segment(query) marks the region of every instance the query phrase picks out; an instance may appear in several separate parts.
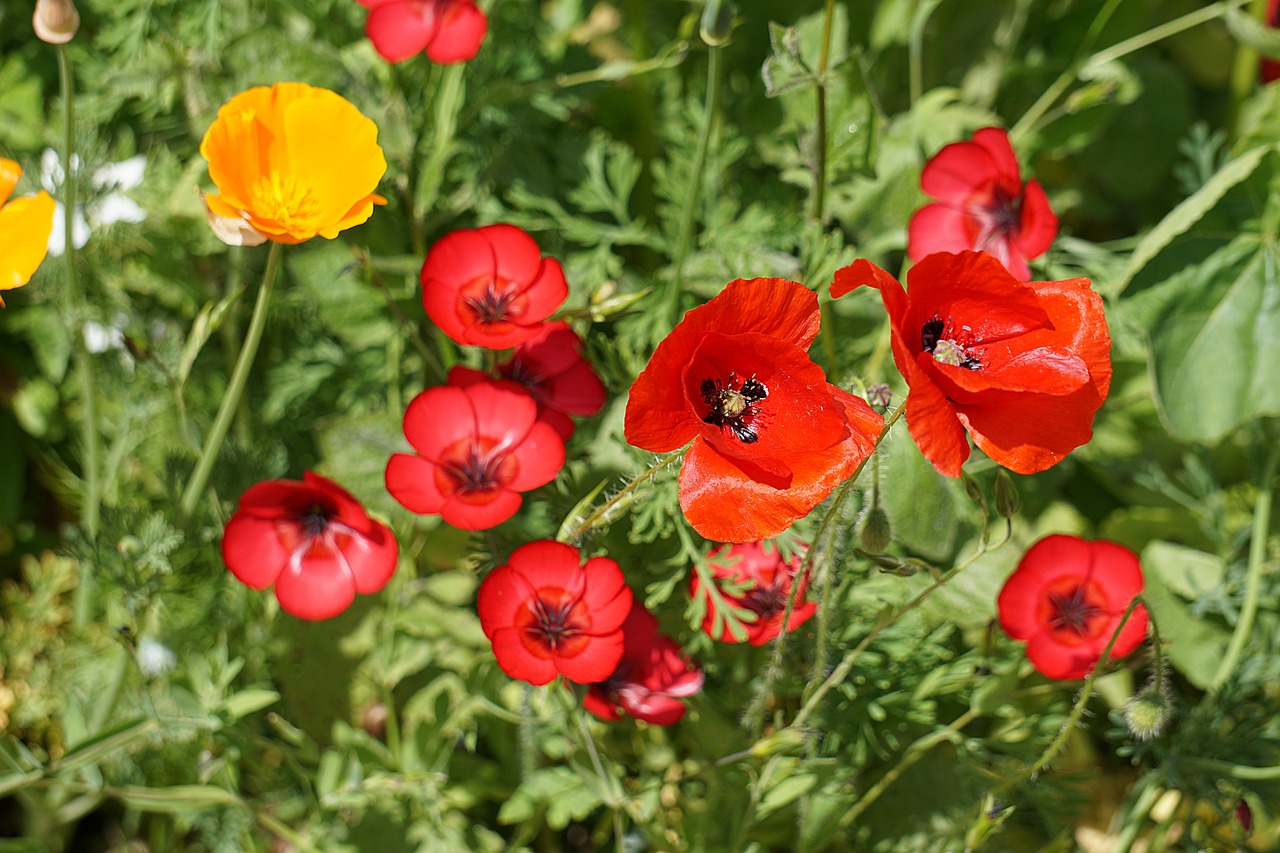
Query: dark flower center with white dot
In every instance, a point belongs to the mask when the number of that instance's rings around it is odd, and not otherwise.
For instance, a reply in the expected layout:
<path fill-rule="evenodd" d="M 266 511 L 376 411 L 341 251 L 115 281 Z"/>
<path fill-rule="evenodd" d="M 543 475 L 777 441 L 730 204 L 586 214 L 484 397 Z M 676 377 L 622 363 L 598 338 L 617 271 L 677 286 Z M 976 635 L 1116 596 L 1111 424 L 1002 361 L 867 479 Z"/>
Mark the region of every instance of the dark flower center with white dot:
<path fill-rule="evenodd" d="M 477 295 L 469 295 L 464 298 L 464 302 L 475 314 L 480 323 L 495 323 L 507 320 L 507 311 L 516 298 L 516 294 L 508 290 L 498 291 L 491 282 Z"/>
<path fill-rule="evenodd" d="M 532 609 L 534 619 L 525 629 L 532 639 L 552 649 L 581 633 L 582 627 L 573 616 L 575 602 L 571 601 L 553 604 L 539 597 L 533 600 Z"/>
<path fill-rule="evenodd" d="M 1050 594 L 1050 603 L 1053 613 L 1050 623 L 1054 629 L 1072 631 L 1081 636 L 1087 636 L 1089 632 L 1089 620 L 1101 613 L 1101 609 L 1089 600 L 1082 586 L 1075 586 L 1068 593 L 1055 592 Z"/>
<path fill-rule="evenodd" d="M 957 335 L 952 321 L 949 317 L 945 322 L 936 313 L 932 318 L 924 323 L 921 330 L 921 351 L 931 353 L 937 362 L 975 371 L 981 369 L 981 362 L 977 357 L 969 353 L 965 346 L 956 340 Z M 971 330 L 966 326 L 962 326 L 961 330 L 966 336 Z"/>
<path fill-rule="evenodd" d="M 726 382 L 717 378 L 702 380 L 700 390 L 708 412 L 702 419 L 705 423 L 730 430 L 734 436 L 744 443 L 753 443 L 758 440 L 758 433 L 754 422 L 759 413 L 757 404 L 766 399 L 769 393 L 767 387 L 753 376 L 741 381 L 732 370 Z"/>

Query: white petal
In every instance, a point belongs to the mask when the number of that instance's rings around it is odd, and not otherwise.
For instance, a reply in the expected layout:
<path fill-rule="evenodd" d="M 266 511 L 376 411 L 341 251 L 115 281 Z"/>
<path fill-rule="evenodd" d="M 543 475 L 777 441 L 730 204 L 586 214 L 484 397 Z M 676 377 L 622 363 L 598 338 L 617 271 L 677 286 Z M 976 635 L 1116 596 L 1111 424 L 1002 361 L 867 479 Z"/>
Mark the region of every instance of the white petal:
<path fill-rule="evenodd" d="M 93 173 L 92 180 L 94 186 L 100 189 L 105 189 L 113 186 L 122 189 L 131 189 L 138 186 L 142 182 L 146 165 L 146 157 L 142 155 L 137 155 L 122 161 L 106 165 L 98 169 Z"/>
<path fill-rule="evenodd" d="M 105 226 L 120 222 L 139 223 L 145 221 L 147 217 L 146 212 L 134 201 L 119 193 L 112 193 L 101 200 L 90 212 L 95 226 Z"/>

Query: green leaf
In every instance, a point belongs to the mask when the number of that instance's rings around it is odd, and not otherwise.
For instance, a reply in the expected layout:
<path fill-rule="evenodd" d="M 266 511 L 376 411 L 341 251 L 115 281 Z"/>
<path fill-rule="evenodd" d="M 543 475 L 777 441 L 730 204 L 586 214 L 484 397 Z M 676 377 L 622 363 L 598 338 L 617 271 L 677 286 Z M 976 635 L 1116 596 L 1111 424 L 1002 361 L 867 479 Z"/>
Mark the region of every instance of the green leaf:
<path fill-rule="evenodd" d="M 1245 235 L 1228 244 L 1197 266 L 1186 269 L 1159 286 L 1151 300 L 1163 304 L 1150 320 L 1151 350 L 1159 407 L 1172 435 L 1184 441 L 1216 442 L 1246 420 L 1280 413 L 1280 383 L 1275 382 L 1276 365 L 1280 363 L 1280 338 L 1274 333 L 1280 323 L 1280 255 L 1273 242 L 1258 235 Z"/>
<path fill-rule="evenodd" d="M 1212 556 L 1167 543 L 1155 542 L 1143 550 L 1141 558 L 1145 580 L 1143 598 L 1167 646 L 1167 656 L 1172 665 L 1195 686 L 1203 690 L 1211 686 L 1230 639 L 1230 633 L 1225 627 L 1192 614 L 1189 604 L 1174 590 L 1193 591 L 1202 581 L 1207 585 L 1214 576 L 1220 577 L 1222 569 Z"/>
<path fill-rule="evenodd" d="M 1198 190 L 1182 202 L 1145 236 L 1135 249 L 1119 279 L 1106 289 L 1108 295 L 1117 296 L 1122 293 L 1141 270 L 1177 237 L 1186 232 L 1217 204 L 1229 190 L 1250 176 L 1257 168 L 1266 154 L 1278 149 L 1274 144 L 1251 149 L 1226 164 Z"/>
<path fill-rule="evenodd" d="M 200 811 L 220 806 L 237 806 L 242 804 L 238 797 L 224 789 L 211 786 L 195 785 L 178 785 L 165 788 L 125 787 L 113 789 L 111 793 L 129 807 L 145 812 L 169 814 L 192 811 Z"/>
<path fill-rule="evenodd" d="M 254 688 L 241 691 L 227 698 L 224 703 L 223 708 L 232 721 L 238 719 L 270 706 L 280 699 L 280 694 L 274 690 L 259 688 Z"/>
<path fill-rule="evenodd" d="M 818 781 L 816 776 L 808 774 L 802 774 L 788 777 L 769 789 L 762 798 L 758 809 L 760 818 L 783 807 L 799 798 L 812 789 Z"/>
<path fill-rule="evenodd" d="M 578 774 L 572 768 L 562 766 L 538 770 L 528 776 L 499 809 L 498 822 L 507 825 L 524 822 L 533 818 L 541 807 L 547 807 L 547 824 L 554 829 L 564 829 L 571 820 L 583 820 L 603 801 L 584 784 Z"/>
<path fill-rule="evenodd" d="M 1239 43 L 1267 57 L 1280 58 L 1280 31 L 1267 26 L 1263 22 L 1236 8 L 1229 8 L 1225 16 L 1225 22 L 1230 33 Z"/>
<path fill-rule="evenodd" d="M 123 723 L 73 746 L 51 767 L 57 770 L 71 769 L 85 764 L 94 763 L 147 737 L 160 728 L 155 720 L 144 718 L 139 718 Z"/>
<path fill-rule="evenodd" d="M 913 552 L 932 560 L 945 560 L 953 552 L 959 525 L 950 481 L 935 470 L 920 452 L 905 430 L 900 430 L 892 437 L 881 476 L 883 505 L 890 518 L 895 540 Z"/>

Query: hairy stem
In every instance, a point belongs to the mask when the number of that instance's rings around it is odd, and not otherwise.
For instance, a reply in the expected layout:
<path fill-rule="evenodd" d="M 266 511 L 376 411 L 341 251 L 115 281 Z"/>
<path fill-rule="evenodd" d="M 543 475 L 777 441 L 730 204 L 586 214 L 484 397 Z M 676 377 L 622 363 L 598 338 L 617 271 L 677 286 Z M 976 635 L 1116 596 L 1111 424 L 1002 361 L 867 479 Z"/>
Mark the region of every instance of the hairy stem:
<path fill-rule="evenodd" d="M 813 183 L 811 198 L 811 218 L 820 224 L 824 219 L 827 149 L 827 98 L 826 75 L 829 68 L 830 54 L 835 5 L 834 0 L 825 0 L 821 50 L 815 84 L 816 106 L 816 120 L 814 144 Z"/>
<path fill-rule="evenodd" d="M 696 146 L 690 179 L 682 205 L 676 244 L 672 260 L 673 272 L 666 299 L 666 309 L 674 322 L 678 315 L 679 297 L 683 283 L 684 264 L 693 240 L 694 220 L 698 199 L 704 180 L 703 175 L 719 102 L 720 78 L 720 46 L 708 45 L 708 75 L 703 114 Z"/>
<path fill-rule="evenodd" d="M 677 451 L 667 455 L 631 480 L 621 489 L 594 510 L 573 529 L 561 537 L 561 541 L 572 543 L 576 542 L 597 524 L 604 520 L 620 503 L 629 498 L 636 488 L 651 478 L 676 460 L 683 458 L 683 451 Z"/>
<path fill-rule="evenodd" d="M 279 270 L 282 254 L 282 244 L 273 242 L 269 254 L 250 324 L 232 375 L 213 425 L 206 439 L 199 462 L 182 496 L 179 507 L 179 520 L 183 525 L 190 521 L 202 496 L 231 422 L 234 417 L 256 355 L 265 326 L 272 289 Z"/>

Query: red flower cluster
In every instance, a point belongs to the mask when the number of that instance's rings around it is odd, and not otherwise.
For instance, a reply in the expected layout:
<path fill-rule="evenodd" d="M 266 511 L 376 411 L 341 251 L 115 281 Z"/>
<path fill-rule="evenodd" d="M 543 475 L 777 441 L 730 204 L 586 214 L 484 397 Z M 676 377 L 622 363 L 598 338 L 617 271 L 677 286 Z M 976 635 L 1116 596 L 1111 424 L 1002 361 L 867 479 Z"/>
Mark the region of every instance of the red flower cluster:
<path fill-rule="evenodd" d="M 830 293 L 837 298 L 862 285 L 878 288 L 891 320 L 894 361 L 909 385 L 905 414 L 910 432 L 925 457 L 945 476 L 958 476 L 970 450 L 964 430 L 991 459 L 1015 472 L 1027 474 L 1045 470 L 1091 438 L 1093 418 L 1108 394 L 1111 376 L 1110 340 L 1101 298 L 1091 289 L 1089 279 L 1021 283 L 993 258 L 983 253 L 931 254 L 909 271 L 909 292 L 887 272 L 863 259 L 837 272 Z"/>
<path fill-rule="evenodd" d="M 684 716 L 687 707 L 681 700 L 700 693 L 704 679 L 702 671 L 682 656 L 679 644 L 659 632 L 657 619 L 637 601 L 633 601 L 631 610 L 622 626 L 624 645 L 622 657 L 614 672 L 604 681 L 592 684 L 582 703 L 585 708 L 603 720 L 619 720 L 623 713 L 655 725 L 666 726 L 676 723 Z"/>
<path fill-rule="evenodd" d="M 470 60 L 476 56 L 487 31 L 487 17 L 472 0 L 356 0 L 363 6 L 371 10 L 366 22 L 366 33 L 380 55 L 391 62 L 399 62 L 425 50 L 429 60 L 444 65 Z"/>
<path fill-rule="evenodd" d="M 998 596 L 999 618 L 1005 633 L 1013 639 L 1027 641 L 1027 656 L 1037 671 L 1054 680 L 1082 678 L 1096 665 L 1131 601 L 1144 587 L 1138 556 L 1124 547 L 1109 541 L 1087 541 L 1073 536 L 1051 535 L 1032 545 Z M 1112 648 L 1111 657 L 1117 659 L 1129 654 L 1145 639 L 1149 615 L 1140 603 L 1130 616 Z"/>
<path fill-rule="evenodd" d="M 404 417 L 405 436 L 418 454 L 393 454 L 385 473 L 387 490 L 405 507 L 420 514 L 439 514 L 450 525 L 469 530 L 488 529 L 510 518 L 522 504 L 520 493 L 545 485 L 555 477 L 565 460 L 564 442 L 553 427 L 538 419 L 537 404 L 518 384 L 491 380 L 473 371 L 455 367 L 446 385 L 426 389 L 409 404 Z"/>
<path fill-rule="evenodd" d="M 478 609 L 482 630 L 491 642 L 499 665 L 509 676 L 538 685 L 547 684 L 560 674 L 570 681 L 586 684 L 606 681 L 616 671 L 625 651 L 623 626 L 632 606 L 632 594 L 617 563 L 605 557 L 590 558 L 584 565 L 576 548 L 553 541 L 537 541 L 520 546 L 511 555 L 507 563 L 494 569 L 483 581 L 478 592 Z"/>
<path fill-rule="evenodd" d="M 685 456 L 679 482 L 680 505 L 690 523 L 703 537 L 724 542 L 747 542 L 773 537 L 808 512 L 860 466 L 873 450 L 883 420 L 863 401 L 827 383 L 824 372 L 808 358 L 807 350 L 819 329 L 817 295 L 800 284 L 780 279 L 734 280 L 710 302 L 689 311 L 658 348 L 631 388 L 625 416 L 625 437 L 632 445 L 654 452 L 669 452 L 693 441 Z"/>
<path fill-rule="evenodd" d="M 236 579 L 259 591 L 275 583 L 275 593 L 283 609 L 299 618 L 317 620 L 337 616 L 353 602 L 355 595 L 377 592 L 388 582 L 398 563 L 398 543 L 387 526 L 370 518 L 358 501 L 334 482 L 308 471 L 303 481 L 275 480 L 255 484 L 242 495 L 237 509 L 226 525 L 222 542 L 223 560 Z"/>
<path fill-rule="evenodd" d="M 500 350 L 533 340 L 543 331 L 543 322 L 564 302 L 569 290 L 559 261 L 542 257 L 537 243 L 525 231 L 513 225 L 499 224 L 475 229 L 454 231 L 437 241 L 429 250 L 421 274 L 424 308 L 431 320 L 455 342 Z"/>
<path fill-rule="evenodd" d="M 908 227 L 908 256 L 916 262 L 935 252 L 985 251 L 996 257 L 1015 277 L 1025 282 L 1031 278 L 1027 261 L 1045 253 L 1056 235 L 1058 223 L 1042 188 L 1035 179 L 1022 184 L 1017 160 L 1005 131 L 991 126 L 975 132 L 972 141 L 948 144 L 927 163 L 921 175 L 921 190 L 939 201 L 925 206 L 915 213 Z"/>
<path fill-rule="evenodd" d="M 711 557 L 722 556 L 711 564 L 715 578 L 736 587 L 746 586 L 742 592 L 734 594 L 721 589 L 721 593 L 730 604 L 743 608 L 755 614 L 756 620 L 744 625 L 747 631 L 745 640 L 753 645 L 761 645 L 778 636 L 782 629 L 783 616 L 794 585 L 799 583 L 794 606 L 787 624 L 787 632 L 792 631 L 813 616 L 817 609 L 817 603 L 804 601 L 807 573 L 801 577 L 801 555 L 795 554 L 789 562 L 775 549 L 767 552 L 759 542 L 732 545 L 726 552 L 723 548 L 713 551 Z M 713 639 L 725 642 L 737 642 L 723 620 L 718 633 L 715 628 L 713 615 L 709 607 L 702 628 Z M 706 594 L 696 573 L 691 582 L 691 595 L 695 597 Z"/>

